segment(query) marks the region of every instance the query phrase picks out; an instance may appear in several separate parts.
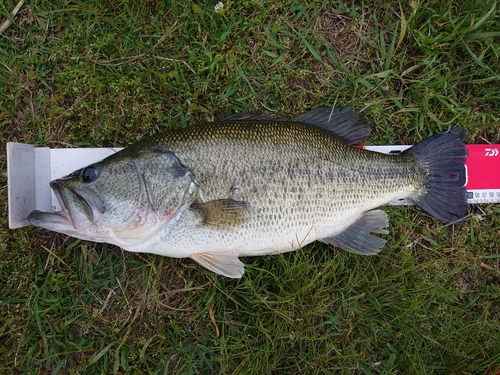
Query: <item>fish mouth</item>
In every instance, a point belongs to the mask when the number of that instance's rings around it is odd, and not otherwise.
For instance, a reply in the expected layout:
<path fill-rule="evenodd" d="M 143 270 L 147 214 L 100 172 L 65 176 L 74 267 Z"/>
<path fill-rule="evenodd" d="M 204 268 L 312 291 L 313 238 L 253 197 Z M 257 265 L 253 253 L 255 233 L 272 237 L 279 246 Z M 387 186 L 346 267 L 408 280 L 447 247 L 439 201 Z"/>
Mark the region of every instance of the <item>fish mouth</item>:
<path fill-rule="evenodd" d="M 98 221 L 104 211 L 102 203 L 95 195 L 85 190 L 71 187 L 65 184 L 64 179 L 58 179 L 50 182 L 50 186 L 62 208 L 59 212 L 43 212 L 38 210 L 32 211 L 28 217 L 30 224 L 51 230 L 66 232 L 74 230 L 80 231 L 87 228 Z"/>

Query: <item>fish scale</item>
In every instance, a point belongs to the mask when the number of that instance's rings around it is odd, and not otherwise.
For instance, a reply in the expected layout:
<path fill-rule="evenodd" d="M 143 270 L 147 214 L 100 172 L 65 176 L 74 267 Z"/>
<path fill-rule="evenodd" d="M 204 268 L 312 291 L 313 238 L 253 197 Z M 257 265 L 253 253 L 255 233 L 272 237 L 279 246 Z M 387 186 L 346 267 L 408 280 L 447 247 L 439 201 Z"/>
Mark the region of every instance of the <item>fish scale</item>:
<path fill-rule="evenodd" d="M 146 141 L 156 144 L 164 144 L 193 172 L 205 200 L 226 199 L 232 186 L 237 186 L 243 200 L 249 203 L 244 225 L 226 229 L 234 235 L 226 237 L 227 243 L 216 243 L 221 247 L 236 246 L 241 256 L 250 256 L 295 250 L 317 238 L 329 237 L 341 232 L 359 217 L 361 213 L 391 200 L 409 196 L 417 190 L 418 176 L 414 159 L 410 154 L 398 157 L 359 150 L 343 144 L 322 129 L 305 124 L 279 121 L 218 122 L 170 132 Z M 179 236 L 183 238 L 187 248 L 193 243 L 192 234 L 179 228 Z M 207 244 L 203 244 L 204 250 L 219 250 L 208 248 Z"/>
<path fill-rule="evenodd" d="M 29 219 L 32 224 L 69 234 L 79 238 L 115 244 L 128 251 L 145 252 L 180 258 L 189 257 L 210 270 L 229 277 L 241 277 L 244 271 L 240 256 L 257 256 L 296 250 L 316 239 L 361 255 L 377 254 L 387 241 L 376 234 L 387 234 L 388 218 L 383 211 L 373 209 L 396 199 L 409 198 L 432 215 L 447 222 L 459 221 L 466 214 L 466 196 L 461 178 L 467 153 L 459 131 L 434 136 L 397 155 L 387 155 L 355 148 L 352 144 L 366 138 L 370 129 L 359 113 L 346 109 L 319 108 L 290 120 L 274 119 L 264 115 L 236 114 L 225 120 L 170 131 L 147 138 L 97 163 L 51 183 L 64 207 L 59 213 L 32 212 Z"/>

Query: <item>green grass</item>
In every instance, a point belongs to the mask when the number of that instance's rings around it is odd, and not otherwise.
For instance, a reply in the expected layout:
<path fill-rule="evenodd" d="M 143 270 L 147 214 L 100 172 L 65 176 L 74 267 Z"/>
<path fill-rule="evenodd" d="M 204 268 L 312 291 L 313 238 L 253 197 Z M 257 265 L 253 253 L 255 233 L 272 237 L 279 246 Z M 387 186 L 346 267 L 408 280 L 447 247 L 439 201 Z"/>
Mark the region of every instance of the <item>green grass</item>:
<path fill-rule="evenodd" d="M 19 374 L 293 374 L 425 374 L 484 374 L 491 366 L 500 365 L 500 211 L 497 205 L 473 206 L 464 226 L 446 226 L 414 207 L 385 207 L 392 221 L 387 245 L 378 257 L 362 257 L 316 244 L 289 254 L 244 259 L 248 271 L 240 281 L 214 275 L 190 261 L 127 253 L 115 247 L 84 242 L 32 227 L 15 230 L 7 229 L 7 183 L 2 172 L 0 196 L 2 223 L 0 234 L 0 373 Z M 340 105 L 362 110 L 374 126 L 370 144 L 409 144 L 454 126 L 466 126 L 469 143 L 500 143 L 500 16 L 493 1 L 414 0 L 408 3 L 392 0 L 263 2 L 254 0 L 225 2 L 222 14 L 214 13 L 215 2 L 147 1 L 40 1 L 25 3 L 11 25 L 0 37 L 0 128 L 2 139 L 52 147 L 128 145 L 142 136 L 242 111 L 274 112 L 287 118 L 321 105 Z M 7 18 L 17 1 L 7 0 L 0 5 L 0 22 Z M 2 149 L 0 161 L 5 172 L 5 153 Z"/>

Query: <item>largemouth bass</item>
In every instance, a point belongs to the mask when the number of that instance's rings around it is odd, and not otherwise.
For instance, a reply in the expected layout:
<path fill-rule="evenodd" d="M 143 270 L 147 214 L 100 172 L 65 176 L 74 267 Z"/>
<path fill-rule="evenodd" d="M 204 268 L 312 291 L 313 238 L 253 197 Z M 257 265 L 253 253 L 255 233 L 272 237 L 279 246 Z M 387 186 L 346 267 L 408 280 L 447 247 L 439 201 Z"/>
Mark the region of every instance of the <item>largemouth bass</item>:
<path fill-rule="evenodd" d="M 464 186 L 466 151 L 460 130 L 434 136 L 397 155 L 386 155 L 350 146 L 367 138 L 370 131 L 368 124 L 359 114 L 348 109 L 319 108 L 289 120 L 258 115 L 238 114 L 219 121 L 170 131 L 142 140 L 103 160 L 49 183 L 63 208 L 56 213 L 33 211 L 28 218 L 31 224 L 82 239 L 113 244 L 131 252 L 143 252 L 178 258 L 189 257 L 213 272 L 237 279 L 245 272 L 239 256 L 257 256 L 292 251 L 316 240 L 356 253 L 366 255 L 379 253 L 387 240 L 373 234 L 387 234 L 388 218 L 384 211 L 373 209 L 396 199 L 408 198 L 433 216 L 446 222 L 459 222 L 466 214 L 467 204 Z"/>

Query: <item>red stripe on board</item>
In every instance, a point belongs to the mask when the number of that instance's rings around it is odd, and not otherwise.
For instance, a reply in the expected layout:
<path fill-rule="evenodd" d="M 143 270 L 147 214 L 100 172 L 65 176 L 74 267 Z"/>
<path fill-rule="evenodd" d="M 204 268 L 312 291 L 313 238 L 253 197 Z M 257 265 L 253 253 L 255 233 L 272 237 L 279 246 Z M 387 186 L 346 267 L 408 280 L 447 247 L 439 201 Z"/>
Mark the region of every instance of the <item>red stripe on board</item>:
<path fill-rule="evenodd" d="M 500 189 L 500 144 L 486 145 L 482 144 L 480 145 L 466 145 L 468 152 L 467 163 L 466 161 L 467 168 L 468 180 L 466 186 L 467 190 L 476 189 Z"/>

